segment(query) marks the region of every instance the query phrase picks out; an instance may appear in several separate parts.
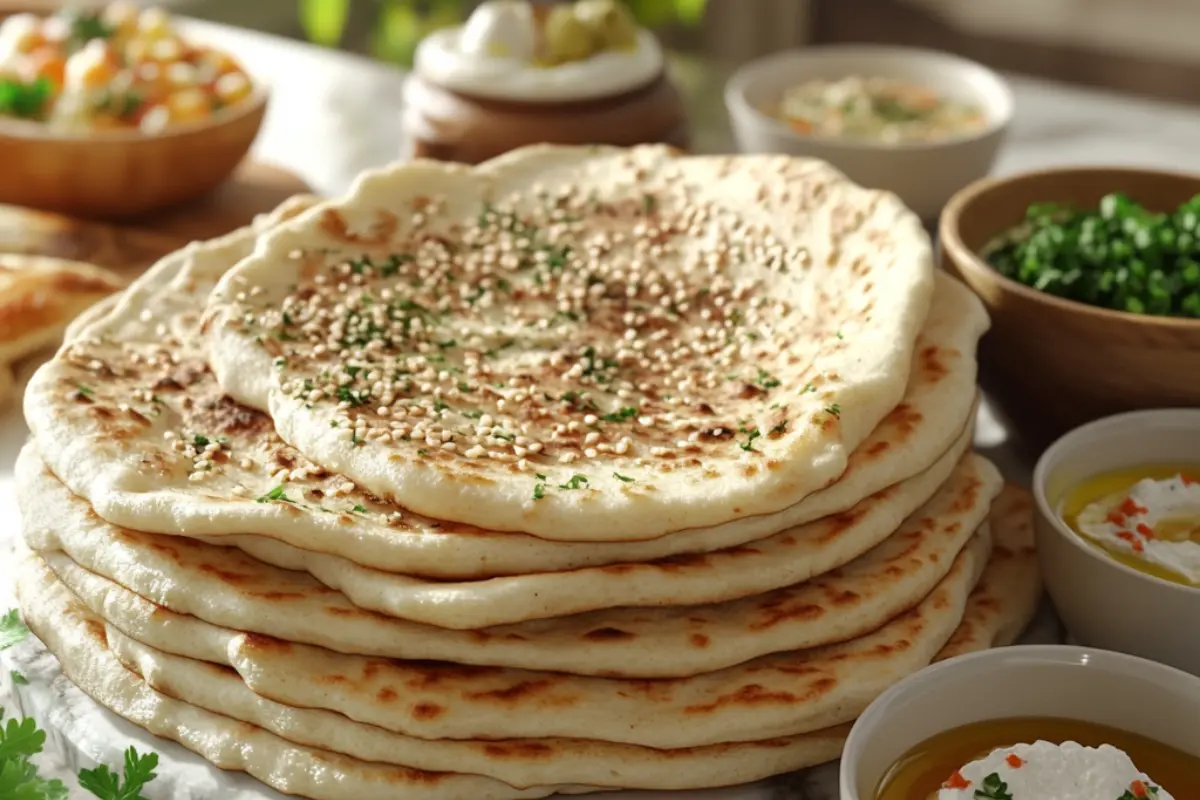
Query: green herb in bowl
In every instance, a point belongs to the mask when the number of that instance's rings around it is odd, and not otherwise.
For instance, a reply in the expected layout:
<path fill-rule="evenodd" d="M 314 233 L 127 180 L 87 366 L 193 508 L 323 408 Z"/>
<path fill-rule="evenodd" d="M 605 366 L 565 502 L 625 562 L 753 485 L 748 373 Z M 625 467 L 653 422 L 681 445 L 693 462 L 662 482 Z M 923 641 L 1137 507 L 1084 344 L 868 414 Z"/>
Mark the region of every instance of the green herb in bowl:
<path fill-rule="evenodd" d="M 1056 204 L 1033 204 L 1027 210 L 1025 222 L 987 245 L 981 254 L 1000 274 L 1043 292 L 1098 307 L 1138 314 L 1200 318 L 1200 194 L 1168 213 L 1153 213 L 1119 192 L 1104 196 L 1096 210 L 1084 210 Z"/>

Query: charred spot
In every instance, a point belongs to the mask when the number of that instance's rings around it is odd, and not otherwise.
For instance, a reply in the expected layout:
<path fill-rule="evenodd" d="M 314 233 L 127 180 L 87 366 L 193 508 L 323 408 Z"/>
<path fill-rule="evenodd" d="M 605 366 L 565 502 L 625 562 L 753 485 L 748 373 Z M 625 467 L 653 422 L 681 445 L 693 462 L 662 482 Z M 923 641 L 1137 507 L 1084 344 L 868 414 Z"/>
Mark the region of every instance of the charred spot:
<path fill-rule="evenodd" d="M 592 641 L 613 641 L 626 640 L 636 638 L 636 635 L 626 631 L 611 627 L 605 627 L 589 631 L 583 635 L 583 638 Z"/>
<path fill-rule="evenodd" d="M 918 355 L 919 364 L 922 371 L 934 381 L 938 381 L 945 377 L 948 373 L 948 369 L 940 357 L 941 353 L 938 347 L 934 345 L 930 345 L 921 349 Z"/>
<path fill-rule="evenodd" d="M 693 646 L 700 649 L 707 648 L 711 641 L 709 636 L 697 633 L 690 636 L 690 641 Z"/>
<path fill-rule="evenodd" d="M 110 409 L 103 406 L 96 405 L 89 409 L 89 414 L 95 418 L 102 421 L 108 421 L 115 418 L 114 412 Z"/>
<path fill-rule="evenodd" d="M 555 752 L 552 747 L 544 743 L 532 740 L 511 740 L 502 742 L 488 742 L 483 749 L 490 756 L 499 758 L 512 757 L 527 759 L 542 758 L 552 756 Z"/>
<path fill-rule="evenodd" d="M 443 707 L 433 702 L 423 701 L 413 706 L 411 713 L 414 718 L 420 720 L 432 720 L 441 716 L 446 711 Z"/>
<path fill-rule="evenodd" d="M 872 456 L 879 456 L 890 448 L 891 444 L 885 440 L 881 440 L 869 446 L 866 451 L 867 455 Z"/>
<path fill-rule="evenodd" d="M 715 412 L 712 406 L 706 402 L 698 402 L 694 407 L 697 413 L 704 415 L 713 415 Z"/>
<path fill-rule="evenodd" d="M 754 400 L 767 396 L 767 391 L 759 386 L 747 383 L 743 383 L 738 391 L 737 398 L 744 400 Z"/>
<path fill-rule="evenodd" d="M 134 408 L 129 408 L 127 412 L 129 417 L 139 424 L 146 426 L 150 425 L 150 420 Z"/>
<path fill-rule="evenodd" d="M 537 681 L 522 681 L 505 688 L 476 692 L 471 692 L 467 694 L 468 699 L 507 701 L 517 700 L 540 693 L 550 688 L 552 684 L 550 680 L 539 680 Z"/>
<path fill-rule="evenodd" d="M 164 376 L 159 378 L 152 384 L 152 388 L 159 391 L 178 390 L 183 390 L 184 386 L 179 383 L 176 379 L 170 376 Z"/>
<path fill-rule="evenodd" d="M 289 469 L 294 468 L 297 459 L 290 453 L 282 450 L 275 452 L 273 459 L 278 465 Z"/>
<path fill-rule="evenodd" d="M 377 700 L 383 703 L 390 703 L 395 701 L 398 697 L 398 693 L 393 689 L 389 687 L 384 687 L 377 692 L 376 697 Z"/>
<path fill-rule="evenodd" d="M 251 632 L 242 635 L 242 640 L 245 647 L 249 649 L 253 649 L 280 652 L 284 653 L 292 651 L 292 645 L 285 641 L 261 634 Z"/>

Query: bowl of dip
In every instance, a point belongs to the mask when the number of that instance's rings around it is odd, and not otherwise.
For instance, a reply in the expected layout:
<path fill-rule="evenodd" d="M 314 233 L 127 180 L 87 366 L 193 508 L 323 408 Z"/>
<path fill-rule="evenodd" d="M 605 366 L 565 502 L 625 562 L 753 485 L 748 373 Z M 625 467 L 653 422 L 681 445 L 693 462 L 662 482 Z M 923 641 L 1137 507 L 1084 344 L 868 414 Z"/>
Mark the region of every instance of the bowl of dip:
<path fill-rule="evenodd" d="M 858 184 L 893 191 L 924 220 L 933 221 L 956 190 L 989 173 L 1013 116 L 1013 98 L 1004 80 L 986 67 L 953 55 L 905 47 L 862 45 L 829 45 L 778 53 L 747 63 L 734 74 L 726 86 L 725 99 L 739 148 L 746 152 L 770 152 L 813 157 L 832 163 Z"/>
<path fill-rule="evenodd" d="M 664 50 L 652 32 L 639 27 L 622 0 L 580 0 L 551 4 L 517 0 L 488 0 L 478 5 L 463 25 L 435 31 L 419 43 L 412 71 L 404 83 L 403 154 L 407 156 L 477 164 L 516 148 L 537 143 L 629 145 L 662 143 L 685 149 L 690 145 L 690 130 L 682 97 L 668 74 Z"/>
<path fill-rule="evenodd" d="M 1175 800 L 1195 798 L 1200 769 L 1200 678 L 1133 656 L 1077 646 L 1035 645 L 998 648 L 950 659 L 915 673 L 877 698 L 857 720 L 847 740 L 840 765 L 841 800 Z"/>
<path fill-rule="evenodd" d="M 68 8 L 51 15 L 15 14 L 0 21 L 0 152 L 4 152 L 4 169 L 0 171 L 0 202 L 90 217 L 126 217 L 159 210 L 199 196 L 227 178 L 247 154 L 262 124 L 268 95 L 228 52 L 187 38 L 166 12 L 121 1 L 97 8 Z"/>
<path fill-rule="evenodd" d="M 1071 635 L 1081 643 L 1141 656 L 1200 675 L 1200 497 L 1200 409 L 1165 409 L 1126 413 L 1101 419 L 1070 431 L 1045 451 L 1034 470 L 1035 526 L 1038 552 L 1048 592 Z"/>

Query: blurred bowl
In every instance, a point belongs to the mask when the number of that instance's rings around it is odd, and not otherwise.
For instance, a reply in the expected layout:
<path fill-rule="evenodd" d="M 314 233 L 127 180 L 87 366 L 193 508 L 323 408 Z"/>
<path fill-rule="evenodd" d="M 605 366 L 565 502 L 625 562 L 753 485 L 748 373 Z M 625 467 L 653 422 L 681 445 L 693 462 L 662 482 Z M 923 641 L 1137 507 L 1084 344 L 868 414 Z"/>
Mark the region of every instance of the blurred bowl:
<path fill-rule="evenodd" d="M 1104 725 L 1143 736 L 1188 753 L 1200 753 L 1200 679 L 1163 665 L 1119 653 L 1064 645 L 1003 647 L 950 659 L 922 670 L 900 682 L 876 699 L 854 724 L 844 749 L 840 767 L 841 800 L 875 800 L 880 783 L 893 765 L 913 747 L 935 735 L 975 722 L 1016 717 L 1060 718 Z"/>
<path fill-rule="evenodd" d="M 832 164 L 862 186 L 892 191 L 924 220 L 934 220 L 951 196 L 963 186 L 989 173 L 1013 114 L 1013 96 L 1002 78 L 982 65 L 949 54 L 904 47 L 857 45 L 830 45 L 778 53 L 746 64 L 733 75 L 725 89 L 725 100 L 739 147 L 744 152 L 778 153 L 819 158 Z M 984 111 L 989 125 L 980 133 L 934 141 L 890 144 L 876 141 L 801 135 L 765 110 L 777 103 L 789 88 L 813 79 L 837 79 L 854 75 L 866 77 L 882 76 L 919 84 L 951 99 L 976 105 Z"/>
<path fill-rule="evenodd" d="M 105 131 L 70 133 L 55 131 L 40 123 L 0 118 L 0 150 L 4 155 L 4 169 L 0 170 L 0 202 L 86 217 L 123 218 L 165 209 L 202 195 L 226 180 L 247 154 L 260 129 L 267 107 L 268 91 L 259 85 L 250 97 L 215 114 L 210 120 L 171 126 L 160 133 L 146 134 L 139 131 Z"/>
<path fill-rule="evenodd" d="M 1200 320 L 1146 316 L 1104 309 L 1048 295 L 1002 276 L 977 254 L 993 239 L 1021 222 L 1031 203 L 1055 202 L 1095 208 L 1105 194 L 1120 190 L 1151 210 L 1169 211 L 1200 192 L 1200 177 L 1152 170 L 1117 168 L 1062 168 L 979 181 L 956 194 L 942 215 L 939 232 L 942 267 L 962 278 L 986 303 L 993 325 L 979 346 L 984 385 L 1020 433 L 1040 445 L 1083 423 L 1115 413 L 1148 408 L 1200 406 Z"/>
<path fill-rule="evenodd" d="M 1109 417 L 1073 430 L 1053 444 L 1040 458 L 1034 474 L 1036 544 L 1046 586 L 1060 616 L 1072 635 L 1081 643 L 1145 657 L 1200 676 L 1200 589 L 1168 581 L 1129 567 L 1084 540 L 1063 521 L 1059 510 L 1066 495 L 1081 483 L 1102 474 L 1143 464 L 1200 463 L 1200 409 L 1172 409 L 1130 413 Z"/>

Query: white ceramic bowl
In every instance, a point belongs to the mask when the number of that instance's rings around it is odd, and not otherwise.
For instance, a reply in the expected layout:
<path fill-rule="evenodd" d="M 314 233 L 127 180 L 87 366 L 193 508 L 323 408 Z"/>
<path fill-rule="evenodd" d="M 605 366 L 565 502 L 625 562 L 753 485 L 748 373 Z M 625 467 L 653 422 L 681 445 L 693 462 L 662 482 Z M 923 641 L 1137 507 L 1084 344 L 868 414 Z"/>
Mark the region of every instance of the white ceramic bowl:
<path fill-rule="evenodd" d="M 874 701 L 855 723 L 845 746 L 840 767 L 841 800 L 875 800 L 880 783 L 890 767 L 913 747 L 939 733 L 976 722 L 1015 717 L 1056 717 L 1101 724 L 1148 737 L 1187 753 L 1200 753 L 1200 679 L 1163 665 L 1119 653 L 1065 645 L 1003 647 L 954 658 L 927 668 L 898 683 Z"/>
<path fill-rule="evenodd" d="M 1055 442 L 1040 458 L 1034 474 L 1036 544 L 1047 589 L 1068 630 L 1082 644 L 1134 654 L 1200 675 L 1200 589 L 1165 581 L 1126 566 L 1081 540 L 1061 519 L 1057 511 L 1065 493 L 1080 482 L 1099 474 L 1146 463 L 1200 463 L 1200 409 L 1165 409 L 1134 412 L 1107 417 L 1074 429 Z"/>
<path fill-rule="evenodd" d="M 1007 84 L 996 73 L 977 63 L 940 52 L 901 47 L 861 45 L 829 45 L 778 53 L 750 62 L 737 71 L 726 86 L 725 99 L 739 147 L 743 152 L 787 154 L 820 158 L 834 165 L 860 185 L 892 191 L 925 221 L 933 221 L 953 194 L 990 171 L 1013 114 L 1013 99 Z M 888 77 L 922 84 L 949 98 L 981 106 L 989 122 L 981 133 L 927 143 L 889 144 L 796 134 L 787 124 L 763 111 L 778 102 L 787 89 L 809 80 L 843 78 L 851 75 Z"/>

